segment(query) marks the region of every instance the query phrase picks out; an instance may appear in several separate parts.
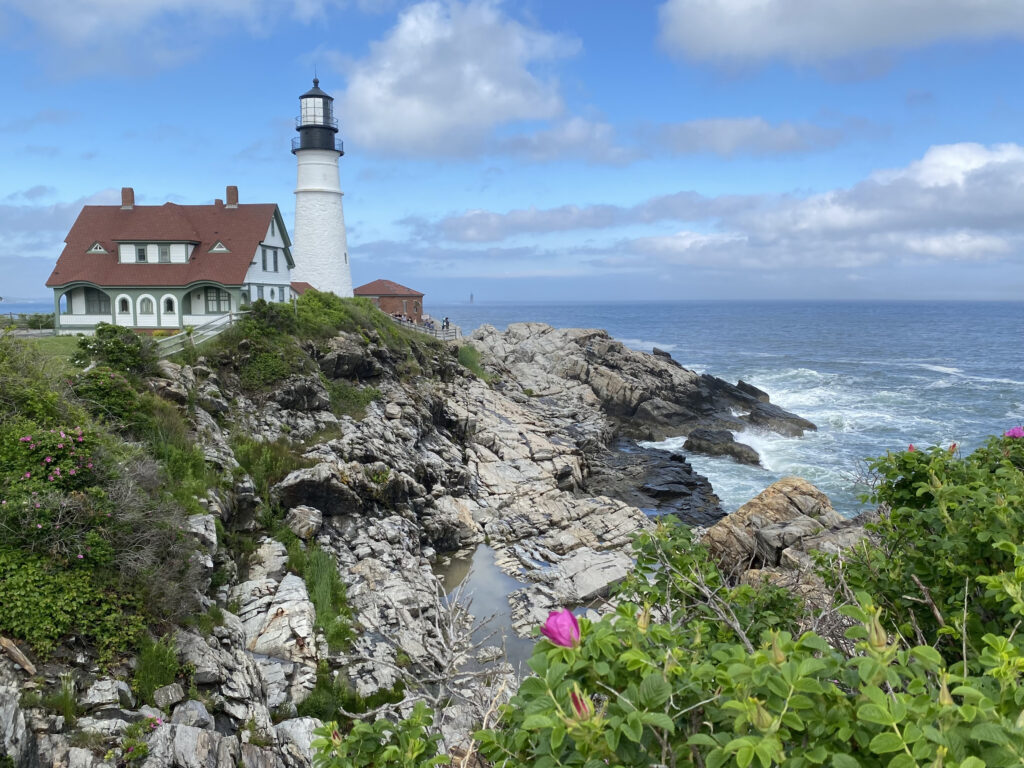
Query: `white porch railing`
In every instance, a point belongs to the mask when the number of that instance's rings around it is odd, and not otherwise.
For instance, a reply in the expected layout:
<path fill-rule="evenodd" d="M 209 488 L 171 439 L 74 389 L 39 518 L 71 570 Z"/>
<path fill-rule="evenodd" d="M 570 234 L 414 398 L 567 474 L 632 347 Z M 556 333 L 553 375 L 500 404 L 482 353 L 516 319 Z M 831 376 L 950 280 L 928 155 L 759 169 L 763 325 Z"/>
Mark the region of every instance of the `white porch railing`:
<path fill-rule="evenodd" d="M 191 332 L 186 330 L 174 335 L 157 341 L 156 345 L 158 357 L 165 358 L 182 351 L 188 347 L 197 345 L 218 335 L 235 324 L 247 312 L 230 312 L 222 315 L 212 316 L 184 316 L 185 325 L 192 325 L 189 320 L 200 319 L 206 322 L 192 326 Z"/>
<path fill-rule="evenodd" d="M 436 323 L 433 327 L 417 324 L 411 321 L 391 316 L 392 321 L 401 326 L 433 337 L 445 341 L 453 341 L 463 338 L 460 326 L 450 326 L 446 329 L 442 329 Z"/>

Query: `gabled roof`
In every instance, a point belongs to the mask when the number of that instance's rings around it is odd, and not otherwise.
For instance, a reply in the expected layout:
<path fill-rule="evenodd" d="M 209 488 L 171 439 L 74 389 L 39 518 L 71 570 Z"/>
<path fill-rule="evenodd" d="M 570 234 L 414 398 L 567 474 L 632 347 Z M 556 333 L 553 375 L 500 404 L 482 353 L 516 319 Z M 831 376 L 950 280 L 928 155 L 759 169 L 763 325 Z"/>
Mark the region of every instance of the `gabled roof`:
<path fill-rule="evenodd" d="M 379 279 L 353 289 L 353 293 L 357 296 L 413 296 L 422 297 L 424 294 L 389 280 Z"/>
<path fill-rule="evenodd" d="M 307 291 L 314 288 L 311 283 L 303 281 L 293 281 L 290 285 L 292 291 L 299 295 L 303 294 Z"/>
<path fill-rule="evenodd" d="M 222 204 L 202 205 L 182 205 L 167 203 L 161 206 L 136 206 L 128 210 L 118 206 L 84 206 L 65 240 L 66 245 L 46 285 L 56 287 L 82 281 L 99 286 L 183 286 L 202 281 L 210 281 L 228 285 L 242 285 L 253 258 L 269 229 L 272 218 L 276 217 L 285 245 L 286 261 L 294 267 L 289 251 L 290 241 L 276 204 L 241 204 L 236 207 L 228 207 Z M 196 244 L 187 263 L 118 263 L 118 242 L 182 242 Z M 219 241 L 228 249 L 227 253 L 210 253 L 210 248 Z M 97 242 L 107 249 L 107 254 L 86 252 Z"/>

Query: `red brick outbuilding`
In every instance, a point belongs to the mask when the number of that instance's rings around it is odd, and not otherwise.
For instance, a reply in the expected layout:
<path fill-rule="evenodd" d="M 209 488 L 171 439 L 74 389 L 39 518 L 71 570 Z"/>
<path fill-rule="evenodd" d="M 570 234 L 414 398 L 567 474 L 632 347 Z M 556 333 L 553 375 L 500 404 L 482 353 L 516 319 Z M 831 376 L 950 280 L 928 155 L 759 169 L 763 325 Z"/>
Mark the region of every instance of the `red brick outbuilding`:
<path fill-rule="evenodd" d="M 354 296 L 370 298 L 378 308 L 390 315 L 404 315 L 417 323 L 421 322 L 423 311 L 423 300 L 424 294 L 389 280 L 379 279 L 353 289 Z"/>

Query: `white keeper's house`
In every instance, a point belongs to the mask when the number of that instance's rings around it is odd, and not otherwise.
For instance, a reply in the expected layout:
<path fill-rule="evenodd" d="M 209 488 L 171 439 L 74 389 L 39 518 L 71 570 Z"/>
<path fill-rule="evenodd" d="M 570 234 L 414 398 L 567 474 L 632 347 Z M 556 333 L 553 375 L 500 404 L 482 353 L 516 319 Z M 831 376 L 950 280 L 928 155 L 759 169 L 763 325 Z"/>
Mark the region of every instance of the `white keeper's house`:
<path fill-rule="evenodd" d="M 85 206 L 66 237 L 66 244 L 46 285 L 54 290 L 56 333 L 61 334 L 90 333 L 100 321 L 142 330 L 180 329 L 186 326 L 198 326 L 261 298 L 271 302 L 283 302 L 291 299 L 291 271 L 294 266 L 290 240 L 277 204 L 239 204 L 237 187 L 228 186 L 225 199 L 209 205 L 135 205 L 133 188 L 122 188 L 122 205 Z"/>

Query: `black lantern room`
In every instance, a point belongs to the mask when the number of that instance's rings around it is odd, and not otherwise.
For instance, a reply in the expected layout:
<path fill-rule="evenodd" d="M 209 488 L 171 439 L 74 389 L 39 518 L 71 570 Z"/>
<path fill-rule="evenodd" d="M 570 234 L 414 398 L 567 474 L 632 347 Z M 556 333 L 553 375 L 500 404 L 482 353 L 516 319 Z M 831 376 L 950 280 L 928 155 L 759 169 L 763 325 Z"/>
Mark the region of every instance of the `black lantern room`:
<path fill-rule="evenodd" d="M 324 149 L 337 151 L 344 155 L 342 142 L 337 140 L 338 122 L 333 115 L 333 98 L 319 88 L 319 80 L 314 78 L 312 88 L 300 96 L 300 114 L 296 119 L 296 128 L 300 136 L 292 140 L 292 152 L 308 149 Z"/>

